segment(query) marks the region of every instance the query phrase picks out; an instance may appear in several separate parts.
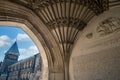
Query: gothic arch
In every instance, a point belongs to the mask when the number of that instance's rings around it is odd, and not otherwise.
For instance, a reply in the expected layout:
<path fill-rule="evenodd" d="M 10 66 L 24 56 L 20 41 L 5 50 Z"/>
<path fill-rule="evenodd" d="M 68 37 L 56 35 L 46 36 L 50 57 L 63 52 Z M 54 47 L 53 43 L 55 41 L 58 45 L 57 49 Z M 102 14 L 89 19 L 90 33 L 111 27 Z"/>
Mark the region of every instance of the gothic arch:
<path fill-rule="evenodd" d="M 40 52 L 42 57 L 43 60 L 44 58 L 43 63 L 43 69 L 42 67 L 43 71 L 42 69 L 43 75 L 48 75 L 48 63 L 45 50 L 44 49 L 42 46 L 42 45 L 34 34 L 34 33 L 29 30 L 29 28 L 27 28 L 27 26 L 23 24 L 17 22 L 5 21 L 0 21 L 0 26 L 12 26 L 13 28 L 13 26 L 21 28 L 27 33 L 28 33 L 28 34 L 32 39 L 34 41 Z M 45 80 L 47 80 L 46 78 Z M 43 78 L 44 80 L 44 77 Z"/>
<path fill-rule="evenodd" d="M 59 75 L 61 80 L 62 79 L 64 78 L 63 61 L 63 58 L 61 54 L 61 52 L 58 46 L 58 45 L 53 37 L 49 31 L 44 24 L 43 25 L 41 21 L 37 16 L 37 15 L 30 10 L 24 7 L 10 2 L 4 1 L 0 1 L 0 25 L 13 26 L 17 26 L 23 29 L 33 40 L 37 46 L 41 54 L 43 61 L 43 72 L 42 76 L 43 80 L 54 79 L 54 80 L 58 80 L 57 78 Z M 46 35 L 44 34 L 49 33 Z M 49 77 L 46 77 L 47 76 Z"/>

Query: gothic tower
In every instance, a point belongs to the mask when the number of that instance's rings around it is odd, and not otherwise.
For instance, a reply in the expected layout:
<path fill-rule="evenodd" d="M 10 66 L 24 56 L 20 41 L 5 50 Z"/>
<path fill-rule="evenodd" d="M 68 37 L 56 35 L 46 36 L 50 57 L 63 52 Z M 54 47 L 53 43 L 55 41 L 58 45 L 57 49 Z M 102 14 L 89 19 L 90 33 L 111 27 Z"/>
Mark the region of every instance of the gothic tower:
<path fill-rule="evenodd" d="M 5 54 L 5 56 L 3 62 L 1 66 L 1 71 L 0 69 L 1 73 L 7 73 L 9 71 L 7 70 L 8 66 L 9 66 L 17 62 L 18 60 L 19 54 L 18 45 L 17 47 L 17 42 L 15 41 L 14 43 L 10 48 Z"/>

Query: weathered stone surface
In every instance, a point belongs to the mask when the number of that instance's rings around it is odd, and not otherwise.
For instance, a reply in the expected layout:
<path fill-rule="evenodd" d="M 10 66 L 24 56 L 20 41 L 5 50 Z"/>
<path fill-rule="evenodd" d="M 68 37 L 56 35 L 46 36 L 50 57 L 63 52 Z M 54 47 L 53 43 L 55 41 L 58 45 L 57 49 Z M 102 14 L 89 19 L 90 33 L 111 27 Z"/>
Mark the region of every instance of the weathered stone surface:
<path fill-rule="evenodd" d="M 119 80 L 120 78 L 119 74 L 120 68 L 120 49 L 119 49 L 120 47 L 115 47 L 117 48 L 112 48 L 105 50 L 93 53 L 88 54 L 86 55 L 74 57 L 72 60 L 73 60 L 73 64 L 74 76 L 75 80 Z"/>

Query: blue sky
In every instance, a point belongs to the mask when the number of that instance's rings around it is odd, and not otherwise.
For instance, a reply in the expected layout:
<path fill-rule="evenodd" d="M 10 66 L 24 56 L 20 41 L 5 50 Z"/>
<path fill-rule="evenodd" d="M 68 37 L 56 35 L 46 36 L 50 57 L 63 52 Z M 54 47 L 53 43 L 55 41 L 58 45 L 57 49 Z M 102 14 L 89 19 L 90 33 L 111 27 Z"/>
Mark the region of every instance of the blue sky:
<path fill-rule="evenodd" d="M 4 53 L 10 48 L 17 38 L 17 42 L 20 54 L 19 59 L 19 60 L 24 59 L 33 55 L 39 52 L 36 46 L 29 36 L 20 28 L 14 27 L 10 26 L 12 27 L 4 26 L 0 26 L 0 61 L 2 61 L 4 57 Z"/>

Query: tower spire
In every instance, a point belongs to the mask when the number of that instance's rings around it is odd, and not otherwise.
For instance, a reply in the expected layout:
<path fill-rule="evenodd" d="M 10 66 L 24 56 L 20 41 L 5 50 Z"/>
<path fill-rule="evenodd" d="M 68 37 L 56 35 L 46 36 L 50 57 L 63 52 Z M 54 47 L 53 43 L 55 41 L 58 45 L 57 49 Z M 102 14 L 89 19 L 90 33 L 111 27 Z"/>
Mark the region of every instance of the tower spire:
<path fill-rule="evenodd" d="M 12 54 L 19 55 L 18 45 L 17 44 L 17 39 L 9 49 L 7 52 L 8 53 Z"/>

